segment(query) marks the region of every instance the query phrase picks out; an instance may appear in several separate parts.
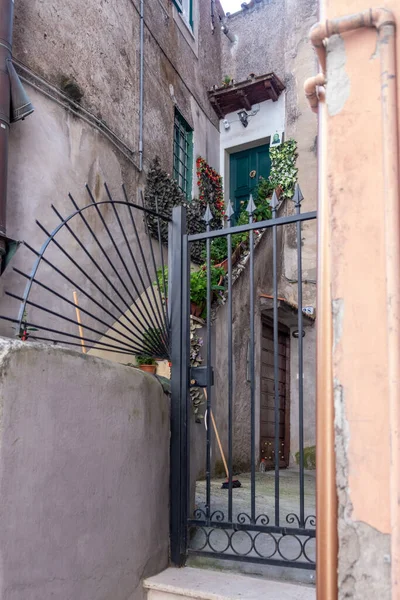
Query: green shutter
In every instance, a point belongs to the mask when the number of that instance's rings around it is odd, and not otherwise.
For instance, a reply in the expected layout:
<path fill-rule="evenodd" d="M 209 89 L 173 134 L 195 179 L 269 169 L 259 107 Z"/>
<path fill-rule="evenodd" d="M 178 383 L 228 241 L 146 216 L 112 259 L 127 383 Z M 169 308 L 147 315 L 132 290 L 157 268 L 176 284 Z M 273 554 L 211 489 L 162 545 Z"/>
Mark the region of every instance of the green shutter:
<path fill-rule="evenodd" d="M 191 199 L 192 189 L 193 154 L 193 131 L 179 112 L 175 110 L 174 132 L 173 155 L 173 175 L 183 193 L 187 199 Z"/>

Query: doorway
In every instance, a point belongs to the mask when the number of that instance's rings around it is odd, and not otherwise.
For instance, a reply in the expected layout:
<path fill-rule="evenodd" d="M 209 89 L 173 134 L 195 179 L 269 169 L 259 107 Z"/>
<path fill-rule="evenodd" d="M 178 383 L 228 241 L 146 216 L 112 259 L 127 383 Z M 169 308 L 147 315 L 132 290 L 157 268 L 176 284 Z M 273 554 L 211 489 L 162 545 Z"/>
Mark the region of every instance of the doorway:
<path fill-rule="evenodd" d="M 274 377 L 274 335 L 272 323 L 265 318 L 262 322 L 261 357 L 260 418 L 260 458 L 265 460 L 267 469 L 273 469 L 275 464 L 275 400 Z M 288 328 L 279 323 L 278 338 L 278 364 L 279 412 L 279 468 L 285 468 L 289 466 L 290 435 L 290 333 Z"/>
<path fill-rule="evenodd" d="M 270 176 L 271 162 L 269 152 L 269 144 L 260 146 L 240 151 L 230 155 L 230 194 L 234 209 L 236 218 L 238 217 L 242 206 L 248 202 L 249 195 L 254 192 L 260 177 L 266 178 Z"/>

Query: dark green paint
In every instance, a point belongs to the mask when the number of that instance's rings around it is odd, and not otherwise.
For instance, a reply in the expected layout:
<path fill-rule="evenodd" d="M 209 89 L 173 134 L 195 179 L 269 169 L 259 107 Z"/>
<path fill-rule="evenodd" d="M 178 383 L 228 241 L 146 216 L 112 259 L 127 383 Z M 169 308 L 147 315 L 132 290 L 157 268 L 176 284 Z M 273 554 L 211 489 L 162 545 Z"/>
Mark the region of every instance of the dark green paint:
<path fill-rule="evenodd" d="M 266 178 L 269 177 L 271 168 L 271 161 L 269 153 L 269 144 L 235 153 L 230 155 L 230 198 L 233 204 L 236 218 L 240 212 L 242 206 L 248 202 L 249 196 L 255 189 L 258 184 L 260 177 Z M 255 178 L 249 177 L 252 171 L 256 172 Z"/>

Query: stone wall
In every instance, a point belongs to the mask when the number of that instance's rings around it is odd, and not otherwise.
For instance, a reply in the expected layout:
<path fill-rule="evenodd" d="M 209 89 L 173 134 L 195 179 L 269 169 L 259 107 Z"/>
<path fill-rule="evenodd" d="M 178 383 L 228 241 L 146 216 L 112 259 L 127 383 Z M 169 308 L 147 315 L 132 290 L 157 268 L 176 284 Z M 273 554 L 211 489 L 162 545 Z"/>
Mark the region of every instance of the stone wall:
<path fill-rule="evenodd" d="M 159 572 L 168 565 L 169 527 L 169 402 L 157 380 L 135 369 L 62 349 L 46 346 L 7 341 L 2 337 L 0 345 L 0 512 L 1 523 L 0 552 L 2 570 L 0 600 L 22 600 L 59 598 L 143 600 L 142 578 Z"/>
<path fill-rule="evenodd" d="M 207 89 L 221 80 L 220 33 L 217 14 L 214 34 L 211 29 L 211 4 L 195 0 L 195 24 L 193 35 L 169 0 L 148 0 L 144 10 L 144 122 L 143 171 L 139 173 L 139 2 L 135 0 L 114 0 L 82 3 L 77 0 L 44 3 L 40 0 L 21 0 L 15 3 L 14 38 L 13 54 L 19 71 L 29 82 L 24 84 L 36 110 L 27 120 L 11 125 L 10 142 L 7 217 L 7 235 L 14 239 L 26 241 L 38 250 L 46 237 L 34 222 L 38 218 L 50 232 L 60 221 L 50 208 L 53 202 L 64 217 L 75 210 L 68 198 L 69 191 L 81 207 L 90 203 L 84 184 L 89 184 L 97 201 L 106 200 L 105 181 L 116 199 L 122 199 L 121 184 L 125 183 L 130 200 L 137 203 L 150 161 L 158 154 L 166 171 L 172 174 L 174 110 L 176 106 L 194 129 L 194 162 L 198 154 L 204 156 L 215 168 L 219 169 L 219 141 L 218 120 L 208 100 Z M 0 313 L 15 317 L 18 310 L 17 301 L 4 296 L 4 288 L 22 294 L 26 282 L 9 268 L 0 279 Z M 72 114 L 65 81 L 73 81 L 82 96 L 79 104 L 90 113 Z M 29 270 L 35 258 L 28 250 L 19 249 L 12 265 L 25 271 Z M 64 258 L 61 265 L 78 284 L 82 282 L 92 291 L 89 283 L 71 270 L 71 265 Z M 66 236 L 65 242 L 78 262 L 85 261 L 82 251 L 75 248 L 72 239 Z M 94 219 L 91 223 L 96 234 L 105 235 L 101 221 Z M 8 336 L 13 334 L 9 324 L 0 322 L 0 333 Z M 122 248 L 123 241 L 115 223 L 110 229 Z M 63 285 L 59 291 L 70 298 L 72 285 Z M 52 297 L 46 305 L 52 309 L 60 308 L 59 302 Z M 54 278 L 54 272 L 47 268 L 45 283 Z M 138 225 L 140 236 L 145 236 L 141 218 Z M 96 249 L 96 243 L 88 239 L 88 250 Z M 52 245 L 48 250 L 50 259 L 56 255 Z M 222 11 L 218 1 L 215 9 Z M 193 188 L 197 188 L 194 175 Z"/>

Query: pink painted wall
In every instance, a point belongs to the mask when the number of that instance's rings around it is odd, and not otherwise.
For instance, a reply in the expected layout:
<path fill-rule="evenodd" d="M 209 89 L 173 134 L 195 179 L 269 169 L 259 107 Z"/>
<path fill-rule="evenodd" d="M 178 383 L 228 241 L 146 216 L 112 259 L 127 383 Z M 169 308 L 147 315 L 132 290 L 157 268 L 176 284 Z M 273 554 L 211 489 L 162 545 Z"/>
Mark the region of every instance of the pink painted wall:
<path fill-rule="evenodd" d="M 382 148 L 382 114 L 380 92 L 380 58 L 375 29 L 363 29 L 331 38 L 328 45 L 326 103 L 320 109 L 320 163 L 319 167 L 321 198 L 329 206 L 331 289 L 333 336 L 333 381 L 334 387 L 337 481 L 339 504 L 339 598 L 399 598 L 398 577 L 390 566 L 400 548 L 390 547 L 394 521 L 391 482 L 392 461 L 390 408 L 388 393 L 388 338 L 385 269 L 385 238 Z M 368 6 L 361 0 L 320 0 L 320 20 L 331 19 L 365 10 Z M 392 9 L 400 22 L 400 3 L 392 0 L 381 4 Z M 400 65 L 400 46 L 398 42 L 397 50 Z"/>

